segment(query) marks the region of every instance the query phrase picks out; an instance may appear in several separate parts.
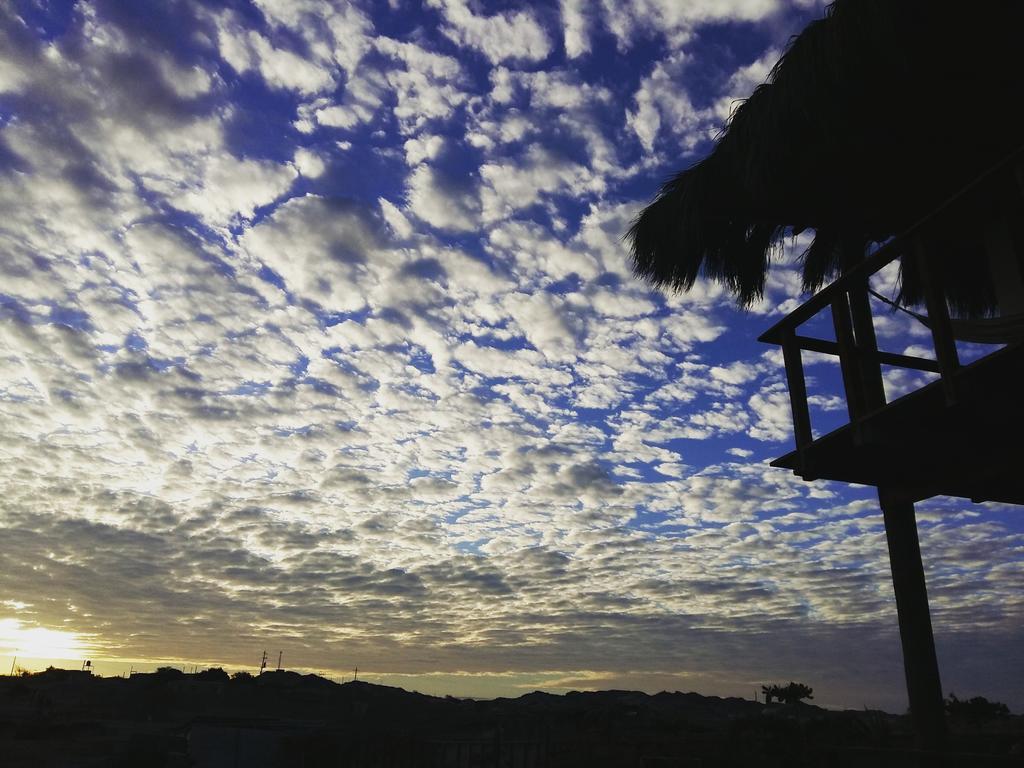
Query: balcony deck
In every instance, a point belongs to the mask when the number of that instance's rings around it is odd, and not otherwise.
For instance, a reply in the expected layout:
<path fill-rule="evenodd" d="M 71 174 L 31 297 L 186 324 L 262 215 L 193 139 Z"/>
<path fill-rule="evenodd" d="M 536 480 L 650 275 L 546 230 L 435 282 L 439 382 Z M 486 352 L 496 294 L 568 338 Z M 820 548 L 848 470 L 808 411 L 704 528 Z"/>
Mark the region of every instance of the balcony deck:
<path fill-rule="evenodd" d="M 861 416 L 853 422 L 820 437 L 772 462 L 772 466 L 787 468 L 805 480 L 824 479 L 875 486 L 902 488 L 914 501 L 941 494 L 974 500 L 1024 504 L 1024 345 L 1018 344 L 992 353 L 951 373 L 955 402 L 948 404 L 945 385 L 941 379 Z"/>

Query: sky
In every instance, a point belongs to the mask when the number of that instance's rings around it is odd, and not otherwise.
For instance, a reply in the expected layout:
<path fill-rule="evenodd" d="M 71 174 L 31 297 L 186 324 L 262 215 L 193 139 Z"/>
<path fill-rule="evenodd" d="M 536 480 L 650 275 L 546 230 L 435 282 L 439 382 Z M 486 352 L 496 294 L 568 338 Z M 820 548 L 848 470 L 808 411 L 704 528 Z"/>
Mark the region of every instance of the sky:
<path fill-rule="evenodd" d="M 686 294 L 664 294 L 633 278 L 623 234 L 661 182 L 708 152 L 736 102 L 764 79 L 789 38 L 824 9 L 815 0 L 566 0 L 550 2 L 239 0 L 0 0 L 0 666 L 93 663 L 100 675 L 167 664 L 256 669 L 263 651 L 289 668 L 371 680 L 444 695 L 487 696 L 608 687 L 750 696 L 764 683 L 797 680 L 814 686 L 816 704 L 904 710 L 906 701 L 884 532 L 873 490 L 802 480 L 767 464 L 793 446 L 780 354 L 755 338 L 801 300 L 795 261 L 806 241 L 784 243 L 762 301 L 743 311 L 719 285 L 701 280 Z M 944 690 L 1024 705 L 1024 521 L 1015 508 L 935 498 L 917 506 Z M 835 363 L 811 354 L 806 361 L 818 432 L 845 421 Z M 883 309 L 875 321 L 885 349 L 921 353 L 927 331 Z M 892 397 L 922 382 L 889 370 L 886 384 Z"/>

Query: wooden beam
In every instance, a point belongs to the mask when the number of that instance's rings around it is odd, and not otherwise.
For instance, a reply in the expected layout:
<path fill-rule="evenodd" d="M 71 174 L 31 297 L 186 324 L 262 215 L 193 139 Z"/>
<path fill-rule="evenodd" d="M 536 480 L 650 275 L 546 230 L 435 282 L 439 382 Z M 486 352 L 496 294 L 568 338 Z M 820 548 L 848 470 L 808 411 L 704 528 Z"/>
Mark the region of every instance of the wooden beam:
<path fill-rule="evenodd" d="M 939 365 L 937 361 L 878 350 L 872 354 L 881 364 L 935 373 L 939 373 Z M 799 335 L 794 336 L 797 346 L 802 350 L 837 356 L 839 355 L 839 346 L 836 342 Z"/>
<path fill-rule="evenodd" d="M 900 256 L 901 238 L 895 238 L 888 243 L 856 265 L 847 273 L 815 294 L 807 301 L 759 336 L 758 340 L 767 343 L 782 344 L 781 340 L 787 332 L 794 332 L 798 326 L 809 320 L 830 305 L 838 295 L 846 290 L 846 281 L 862 277 L 866 278 Z"/>

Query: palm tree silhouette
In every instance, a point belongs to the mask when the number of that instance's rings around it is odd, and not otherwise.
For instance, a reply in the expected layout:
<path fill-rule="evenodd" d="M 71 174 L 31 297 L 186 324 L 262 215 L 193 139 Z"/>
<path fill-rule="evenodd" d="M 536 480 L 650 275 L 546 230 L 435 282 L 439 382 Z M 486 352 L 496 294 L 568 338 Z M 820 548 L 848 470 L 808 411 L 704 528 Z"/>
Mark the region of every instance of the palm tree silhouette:
<path fill-rule="evenodd" d="M 989 167 L 1020 148 L 1024 134 L 1024 112 L 1007 109 L 1024 95 L 1024 78 L 1019 77 L 1016 36 L 1024 17 L 1022 4 L 979 0 L 968 15 L 958 5 L 924 0 L 836 0 L 821 18 L 795 37 L 764 83 L 736 108 L 710 155 L 668 181 L 628 232 L 637 273 L 659 285 L 689 289 L 700 274 L 724 282 L 744 305 L 762 296 L 771 252 L 785 236 L 811 229 L 815 236 L 803 259 L 804 287 L 813 291 L 862 258 L 867 247 L 905 231 Z M 1020 220 L 1020 200 L 1002 185 L 980 191 L 962 217 L 927 232 L 929 260 L 950 270 L 956 279 L 945 282 L 949 300 L 964 315 L 982 315 L 994 309 L 997 298 L 984 270 L 976 269 L 985 249 L 977 233 L 998 213 Z M 905 260 L 902 302 L 914 303 L 923 299 L 923 288 L 914 266 Z"/>

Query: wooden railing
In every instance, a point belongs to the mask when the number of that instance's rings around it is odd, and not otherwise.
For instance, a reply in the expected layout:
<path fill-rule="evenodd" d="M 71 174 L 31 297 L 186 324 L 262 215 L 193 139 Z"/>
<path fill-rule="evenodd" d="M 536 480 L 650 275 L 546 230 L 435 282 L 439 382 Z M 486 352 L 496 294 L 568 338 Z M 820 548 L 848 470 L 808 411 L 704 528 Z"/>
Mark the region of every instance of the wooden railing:
<path fill-rule="evenodd" d="M 803 364 L 802 352 L 807 351 L 838 356 L 849 415 L 856 440 L 861 441 L 860 429 L 865 417 L 886 405 L 881 365 L 939 373 L 947 404 L 954 404 L 957 398 L 955 374 L 960 366 L 952 325 L 939 272 L 930 268 L 920 234 L 941 217 L 956 215 L 957 204 L 1002 172 L 1012 169 L 1020 176 L 1019 163 L 1024 151 L 1022 146 L 992 167 L 930 214 L 868 256 L 762 334 L 758 341 L 781 345 L 791 402 L 796 448 L 800 454 L 814 441 Z M 915 260 L 923 282 L 925 304 L 935 357 L 931 359 L 878 350 L 870 301 L 870 277 L 895 260 L 909 256 Z M 799 334 L 799 328 L 826 309 L 831 310 L 835 341 Z"/>

